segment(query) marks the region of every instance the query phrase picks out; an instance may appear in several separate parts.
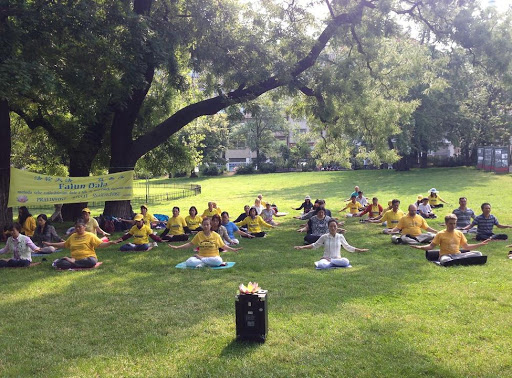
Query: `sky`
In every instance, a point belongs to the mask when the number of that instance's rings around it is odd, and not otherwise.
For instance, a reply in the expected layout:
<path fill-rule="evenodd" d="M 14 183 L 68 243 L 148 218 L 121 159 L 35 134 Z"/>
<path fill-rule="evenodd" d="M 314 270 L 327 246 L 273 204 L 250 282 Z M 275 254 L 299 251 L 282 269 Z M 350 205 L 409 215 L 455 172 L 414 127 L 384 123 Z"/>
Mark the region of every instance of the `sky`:
<path fill-rule="evenodd" d="M 481 2 L 484 6 L 486 5 L 488 6 L 492 4 L 494 6 L 500 11 L 504 11 L 510 6 L 512 6 L 512 0 L 481 0 Z"/>

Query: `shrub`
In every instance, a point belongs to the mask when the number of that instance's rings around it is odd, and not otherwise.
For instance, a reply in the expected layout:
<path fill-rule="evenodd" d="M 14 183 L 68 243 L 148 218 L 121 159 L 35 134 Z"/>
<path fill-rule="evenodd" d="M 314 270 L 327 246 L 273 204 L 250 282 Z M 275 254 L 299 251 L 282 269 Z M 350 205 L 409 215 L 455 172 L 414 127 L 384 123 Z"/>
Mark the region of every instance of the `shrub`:
<path fill-rule="evenodd" d="M 255 170 L 253 166 L 251 165 L 245 165 L 237 167 L 236 172 L 236 174 L 251 174 L 255 173 Z"/>
<path fill-rule="evenodd" d="M 276 171 L 276 167 L 274 164 L 270 163 L 261 163 L 258 169 L 259 172 L 264 173 L 275 173 Z"/>
<path fill-rule="evenodd" d="M 201 175 L 206 176 L 217 176 L 221 174 L 222 174 L 222 172 L 218 167 L 217 165 L 202 165 L 200 169 L 200 171 Z"/>

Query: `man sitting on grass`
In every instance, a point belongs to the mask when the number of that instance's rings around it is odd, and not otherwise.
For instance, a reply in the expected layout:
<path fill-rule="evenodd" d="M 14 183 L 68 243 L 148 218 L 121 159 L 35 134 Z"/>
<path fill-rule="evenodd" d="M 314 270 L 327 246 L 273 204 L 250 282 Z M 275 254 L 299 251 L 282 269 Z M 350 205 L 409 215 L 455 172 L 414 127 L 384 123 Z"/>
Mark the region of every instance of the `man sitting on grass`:
<path fill-rule="evenodd" d="M 345 216 L 350 217 L 357 216 L 358 213 L 360 208 L 362 207 L 360 203 L 356 201 L 356 195 L 352 194 L 350 202 L 343 208 L 338 212 L 343 212 L 344 210 L 349 209 L 349 213 Z"/>
<path fill-rule="evenodd" d="M 459 197 L 459 208 L 455 209 L 451 212 L 457 216 L 457 229 L 462 230 L 471 224 L 471 219 L 475 219 L 475 214 L 472 209 L 467 207 L 467 197 Z M 476 228 L 472 228 L 466 231 L 476 233 Z"/>
<path fill-rule="evenodd" d="M 382 214 L 383 210 L 382 206 L 378 203 L 378 198 L 373 196 L 372 203 L 373 204 L 369 204 L 365 209 L 354 215 L 354 216 L 361 217 L 366 214 L 368 214 L 369 218 L 369 219 L 373 219 L 377 217 L 381 214 Z"/>
<path fill-rule="evenodd" d="M 479 241 L 489 239 L 489 238 L 499 240 L 507 240 L 508 236 L 505 234 L 493 234 L 493 226 L 495 225 L 499 228 L 512 228 L 512 226 L 508 225 L 501 225 L 495 216 L 491 214 L 491 205 L 488 203 L 483 203 L 481 206 L 482 214 L 476 217 L 471 224 L 465 227 L 464 230 L 467 230 L 476 225 L 477 227 L 477 231 L 476 240 Z"/>
<path fill-rule="evenodd" d="M 437 233 L 429 245 L 421 246 L 411 245 L 410 247 L 427 251 L 432 250 L 438 245 L 440 246 L 439 261 L 441 262 L 478 256 L 482 256 L 482 253 L 478 251 L 462 253 L 460 251 L 461 246 L 465 250 L 471 250 L 487 244 L 490 240 L 490 239 L 485 240 L 477 244 L 468 244 L 466 238 L 462 232 L 458 230 L 456 230 L 457 216 L 453 214 L 449 214 L 445 218 L 446 229 Z"/>
<path fill-rule="evenodd" d="M 404 212 L 399 209 L 400 201 L 397 199 L 393 199 L 391 202 L 391 210 L 385 212 L 383 216 L 379 218 L 369 220 L 370 223 L 382 223 L 383 226 L 387 226 L 387 229 L 384 229 L 383 232 L 386 233 L 392 229 L 397 226 L 401 218 L 405 216 Z"/>
<path fill-rule="evenodd" d="M 428 226 L 424 218 L 417 214 L 417 209 L 415 205 L 411 204 L 408 209 L 408 214 L 400 219 L 397 225 L 393 228 L 386 231 L 386 233 L 397 233 L 401 232 L 401 237 L 397 238 L 396 237 L 392 238 L 392 241 L 397 243 L 416 244 L 419 242 L 429 242 L 433 239 L 434 235 L 437 231 Z M 430 232 L 422 234 L 421 228 Z"/>

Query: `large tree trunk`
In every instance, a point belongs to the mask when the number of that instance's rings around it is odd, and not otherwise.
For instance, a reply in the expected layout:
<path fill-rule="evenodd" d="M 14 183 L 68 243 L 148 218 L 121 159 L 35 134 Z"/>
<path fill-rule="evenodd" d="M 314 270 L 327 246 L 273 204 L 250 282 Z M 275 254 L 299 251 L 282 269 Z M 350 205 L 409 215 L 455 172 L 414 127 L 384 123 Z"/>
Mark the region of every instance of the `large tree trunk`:
<path fill-rule="evenodd" d="M 70 158 L 69 175 L 72 177 L 85 177 L 89 176 L 90 172 L 91 162 L 87 162 L 82 155 L 76 152 L 70 154 Z M 83 208 L 87 207 L 88 202 L 84 202 L 80 203 L 74 203 L 64 204 L 61 210 L 61 213 L 64 221 L 73 221 L 80 217 L 82 213 Z"/>
<path fill-rule="evenodd" d="M 137 161 L 142 155 L 136 156 L 133 151 L 134 145 L 132 138 L 132 132 L 138 115 L 144 101 L 153 81 L 155 69 L 154 60 L 151 47 L 148 44 L 148 51 L 144 56 L 144 61 L 146 65 L 144 72 L 145 84 L 138 88 L 133 90 L 126 99 L 122 107 L 116 109 L 111 129 L 111 138 L 110 142 L 111 150 L 111 156 L 109 169 L 109 173 L 114 173 L 133 170 Z M 122 201 L 106 201 L 103 214 L 105 215 L 126 218 L 131 218 L 132 209 L 130 200 Z M 146 15 L 150 13 L 152 2 L 151 0 L 134 0 L 134 12 L 140 15 Z M 159 144 L 165 141 L 162 139 Z"/>
<path fill-rule="evenodd" d="M 397 162 L 394 165 L 396 171 L 409 171 L 412 166 L 412 160 L 411 155 L 405 155 Z"/>
<path fill-rule="evenodd" d="M 420 168 L 427 168 L 428 166 L 428 156 L 426 151 L 422 151 L 424 152 L 420 152 Z"/>
<path fill-rule="evenodd" d="M 69 173 L 70 177 L 86 177 L 90 175 L 93 160 L 99 151 L 101 147 L 103 139 L 105 127 L 103 123 L 98 123 L 92 125 L 82 138 L 77 149 L 68 149 L 70 158 Z M 64 221 L 73 221 L 81 216 L 83 208 L 87 207 L 87 202 L 82 202 L 80 203 L 76 203 L 64 204 L 61 211 L 62 215 Z"/>
<path fill-rule="evenodd" d="M 12 222 L 12 208 L 7 208 L 10 182 L 10 165 L 11 143 L 11 138 L 10 119 L 8 101 L 2 98 L 0 101 L 0 231 L 3 231 L 4 226 L 10 225 Z"/>

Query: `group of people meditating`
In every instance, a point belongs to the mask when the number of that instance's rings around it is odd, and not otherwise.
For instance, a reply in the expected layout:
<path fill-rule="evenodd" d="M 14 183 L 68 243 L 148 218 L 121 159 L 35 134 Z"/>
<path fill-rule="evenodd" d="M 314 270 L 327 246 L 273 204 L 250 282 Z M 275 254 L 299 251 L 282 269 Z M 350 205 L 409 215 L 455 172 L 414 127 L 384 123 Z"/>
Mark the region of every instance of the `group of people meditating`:
<path fill-rule="evenodd" d="M 160 242 L 187 242 L 180 245 L 168 245 L 174 249 L 194 247 L 196 254 L 186 261 L 188 267 L 219 266 L 224 264 L 219 253 L 223 251 L 237 251 L 241 249 L 232 247 L 239 244 L 238 236 L 248 238 L 265 237 L 266 233 L 262 229 L 276 227 L 274 217 L 279 216 L 276 206 L 263 200 L 259 194 L 254 206 L 244 206 L 244 211 L 232 223 L 228 213 L 218 208 L 215 202 L 208 202 L 208 206 L 200 216 L 195 206 L 190 207 L 188 216 L 182 217 L 178 206 L 173 207 L 172 214 L 159 236 L 153 228 L 158 221 L 148 210 L 147 205 L 142 205 L 133 219 L 122 219 L 132 226 L 124 235 L 114 240 L 108 240 L 109 234 L 102 229 L 87 207 L 82 210 L 82 217 L 77 220 L 65 242 L 57 233 L 45 214 L 39 214 L 35 220 L 25 206 L 19 207 L 19 219 L 10 229 L 10 235 L 4 248 L 0 249 L 0 254 L 13 253 L 12 259 L 0 260 L 0 267 L 20 267 L 30 265 L 32 252 L 41 253 L 52 253 L 58 248 L 69 248 L 72 256 L 56 260 L 53 265 L 61 269 L 94 267 L 98 262 L 95 250 L 132 239 L 132 243 L 122 244 L 120 251 L 148 251 Z M 389 202 L 385 210 L 375 196 L 369 204 L 357 186 L 343 210 L 348 210 L 348 214 L 370 223 L 377 223 L 385 226 L 383 233 L 392 235 L 392 242 L 407 244 L 414 248 L 429 250 L 439 247 L 440 261 L 478 256 L 481 252 L 461 253 L 460 249 L 467 251 L 486 245 L 491 239 L 506 240 L 507 234 L 493 234 L 493 227 L 508 228 L 512 226 L 500 224 L 491 211 L 491 206 L 488 202 L 481 205 L 482 214 L 477 216 L 467 205 L 467 198 L 459 197 L 459 207 L 445 217 L 446 229 L 439 232 L 428 225 L 425 217 L 419 214 L 416 204 L 409 205 L 407 213 L 400 210 L 400 202 L 397 198 Z M 300 207 L 292 209 L 304 211 L 296 219 L 308 221 L 296 231 L 307 233 L 304 239 L 305 245 L 295 246 L 297 250 L 324 247 L 324 255 L 314 265 L 319 269 L 350 266 L 349 260 L 341 256 L 341 247 L 350 252 L 365 252 L 369 249 L 352 247 L 344 237 L 343 222 L 339 222 L 326 207 L 326 201 L 318 198 L 313 204 L 310 196 L 306 196 Z M 432 206 L 441 207 L 444 202 L 433 187 L 426 198 L 434 198 Z M 466 232 L 475 232 L 478 244 L 467 244 Z M 431 243 L 423 246 L 419 243 Z"/>
<path fill-rule="evenodd" d="M 240 243 L 235 235 L 247 238 L 263 237 L 267 235 L 261 228 L 273 228 L 278 224 L 273 221 L 273 216 L 279 216 L 274 205 L 265 203 L 260 195 L 255 201 L 255 207 L 246 206 L 235 222 L 230 221 L 228 212 L 222 211 L 214 202 L 210 202 L 200 217 L 195 206 L 190 207 L 188 217 L 182 218 L 179 207 L 174 207 L 163 231 L 159 236 L 153 228 L 158 221 L 148 210 L 146 205 L 141 206 L 141 212 L 132 219 L 121 219 L 132 226 L 123 236 L 115 240 L 108 240 L 110 234 L 101 229 L 96 219 L 90 216 L 91 212 L 87 207 L 82 210 L 82 215 L 68 231 L 69 237 L 65 242 L 49 223 L 46 214 L 40 214 L 37 218 L 37 226 L 33 226 L 36 222 L 25 206 L 19 207 L 19 219 L 8 231 L 9 235 L 5 247 L 0 250 L 0 254 L 11 252 L 14 256 L 10 259 L 0 260 L 0 267 L 20 267 L 29 266 L 32 261 L 32 253 L 52 253 L 58 248 L 68 248 L 71 252 L 71 257 L 65 257 L 54 261 L 54 266 L 61 269 L 94 267 L 98 263 L 95 249 L 117 244 L 132 238 L 134 243 L 122 244 L 120 251 L 148 251 L 159 242 L 172 242 L 187 241 L 192 234 L 194 236 L 190 242 L 180 246 L 168 245 L 173 248 L 184 248 L 195 245 L 198 253 L 186 262 L 187 266 L 195 267 L 202 266 L 198 260 L 205 258 L 204 265 L 215 266 L 223 264 L 218 251 L 237 251 L 241 248 L 230 247 Z M 98 239 L 98 232 L 104 239 Z"/>

